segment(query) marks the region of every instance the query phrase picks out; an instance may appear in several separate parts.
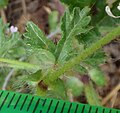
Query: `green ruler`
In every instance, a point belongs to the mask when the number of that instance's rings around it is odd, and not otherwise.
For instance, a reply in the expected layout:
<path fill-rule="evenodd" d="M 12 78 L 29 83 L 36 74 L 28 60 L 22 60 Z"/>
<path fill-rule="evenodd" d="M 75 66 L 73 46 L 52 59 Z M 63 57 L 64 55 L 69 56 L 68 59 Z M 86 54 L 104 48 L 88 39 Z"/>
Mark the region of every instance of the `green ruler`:
<path fill-rule="evenodd" d="M 61 100 L 52 99 L 48 98 L 42 98 L 38 96 L 32 96 L 28 94 L 22 94 L 13 92 L 5 91 L 0 91 L 0 113 L 120 113 L 120 110 L 112 109 L 101 107 L 95 106 L 91 106 L 87 104 L 73 103 Z"/>

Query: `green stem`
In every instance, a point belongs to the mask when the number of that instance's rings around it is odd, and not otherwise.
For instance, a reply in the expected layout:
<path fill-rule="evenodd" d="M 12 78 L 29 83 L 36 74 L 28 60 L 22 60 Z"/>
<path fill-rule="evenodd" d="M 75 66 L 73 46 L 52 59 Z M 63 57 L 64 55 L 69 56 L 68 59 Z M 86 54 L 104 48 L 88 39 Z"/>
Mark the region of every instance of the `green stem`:
<path fill-rule="evenodd" d="M 15 67 L 13 68 L 17 67 L 15 68 L 26 69 L 37 69 L 35 68 L 39 69 L 39 66 L 37 65 L 35 65 L 23 62 L 19 61 L 13 60 L 2 58 L 0 58 L 0 62 L 4 63 L 8 63 L 7 64 L 11 66 L 9 67 Z M 4 65 L 4 64 L 3 63 L 3 65 Z"/>
<path fill-rule="evenodd" d="M 101 39 L 95 43 L 93 44 L 88 48 L 84 50 L 81 54 L 76 57 L 75 57 L 69 61 L 61 67 L 56 70 L 54 70 L 51 72 L 47 74 L 49 75 L 45 76 L 44 81 L 46 84 L 50 84 L 52 80 L 53 81 L 56 80 L 56 79 L 67 71 L 71 69 L 77 64 L 78 64 L 89 56 L 91 55 L 99 49 L 103 47 L 105 45 L 109 43 L 113 40 L 117 38 L 118 35 L 119 37 L 120 33 L 120 26 L 116 28 Z"/>
<path fill-rule="evenodd" d="M 87 101 L 90 105 L 101 106 L 101 103 L 99 98 L 93 86 L 92 82 L 87 83 L 89 84 L 84 84 L 84 88 L 85 94 Z"/>
<path fill-rule="evenodd" d="M 5 25 L 7 22 L 7 20 L 4 9 L 0 9 L 2 19 Z"/>

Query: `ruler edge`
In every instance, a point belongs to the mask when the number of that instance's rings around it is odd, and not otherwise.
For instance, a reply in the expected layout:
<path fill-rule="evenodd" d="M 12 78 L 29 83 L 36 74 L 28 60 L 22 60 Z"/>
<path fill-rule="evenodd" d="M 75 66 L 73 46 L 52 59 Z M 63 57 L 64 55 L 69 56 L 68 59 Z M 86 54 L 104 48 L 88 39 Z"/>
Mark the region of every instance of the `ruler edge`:
<path fill-rule="evenodd" d="M 49 98 L 37 95 L 28 94 L 17 92 L 12 91 L 8 90 L 0 90 L 0 92 L 1 92 L 5 93 L 4 92 L 8 93 L 12 93 L 18 95 L 16 94 L 21 95 L 25 95 L 23 96 L 27 95 L 33 97 L 35 97 L 43 99 L 49 99 L 55 101 L 53 100 L 58 101 L 62 101 L 66 103 L 72 103 L 78 105 L 88 106 L 91 107 L 95 107 L 99 109 L 100 108 L 111 110 L 116 110 L 116 113 L 118 110 L 118 113 L 120 113 L 120 109 L 110 108 L 102 106 L 98 106 L 87 104 L 76 102 L 72 102 L 65 100 L 52 98 L 47 97 Z"/>

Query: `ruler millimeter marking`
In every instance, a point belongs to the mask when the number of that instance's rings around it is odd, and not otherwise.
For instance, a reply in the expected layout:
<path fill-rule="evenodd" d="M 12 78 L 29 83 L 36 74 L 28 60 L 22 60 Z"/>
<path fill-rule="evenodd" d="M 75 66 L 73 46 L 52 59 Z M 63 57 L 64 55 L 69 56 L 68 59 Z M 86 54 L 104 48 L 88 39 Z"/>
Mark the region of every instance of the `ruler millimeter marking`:
<path fill-rule="evenodd" d="M 28 94 L 22 94 L 13 92 L 5 91 L 1 91 L 0 89 L 0 113 L 120 113 L 120 110 L 115 109 L 111 109 L 103 107 L 95 106 L 91 106 L 87 104 L 75 103 L 74 101 L 73 103 L 61 100 L 52 99 L 50 98 L 44 98 L 37 96 L 32 96 Z"/>

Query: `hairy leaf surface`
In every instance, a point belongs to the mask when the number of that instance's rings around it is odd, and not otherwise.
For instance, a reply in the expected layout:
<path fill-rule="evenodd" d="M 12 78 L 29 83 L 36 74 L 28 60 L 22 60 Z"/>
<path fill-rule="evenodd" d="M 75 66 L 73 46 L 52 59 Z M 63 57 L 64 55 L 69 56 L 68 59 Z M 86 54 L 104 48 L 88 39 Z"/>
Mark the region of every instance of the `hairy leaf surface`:
<path fill-rule="evenodd" d="M 24 35 L 25 39 L 26 37 L 26 41 L 28 48 L 29 49 L 30 49 L 34 51 L 34 49 L 38 49 L 43 48 L 41 49 L 46 49 L 52 52 L 54 51 L 55 46 L 52 42 L 52 41 L 46 38 L 43 32 L 39 29 L 37 25 L 36 25 L 32 22 L 28 22 L 27 25 L 26 29 L 26 33 Z"/>
<path fill-rule="evenodd" d="M 86 27 L 89 23 L 91 19 L 89 15 L 88 17 L 87 15 L 89 11 L 89 9 L 90 8 L 86 7 L 80 11 L 80 9 L 79 8 L 75 8 L 73 12 L 71 14 L 69 10 L 68 9 L 62 19 L 62 23 L 61 28 L 63 33 L 63 37 L 62 38 L 58 44 L 56 49 L 55 54 L 56 55 L 58 59 L 58 63 L 62 64 L 63 62 L 67 61 L 67 57 L 68 59 L 70 52 L 71 54 L 72 46 L 73 41 L 72 43 L 72 41 L 75 37 L 76 36 L 86 32 L 89 31 L 89 28 Z M 77 18 L 76 16 L 77 14 Z"/>

